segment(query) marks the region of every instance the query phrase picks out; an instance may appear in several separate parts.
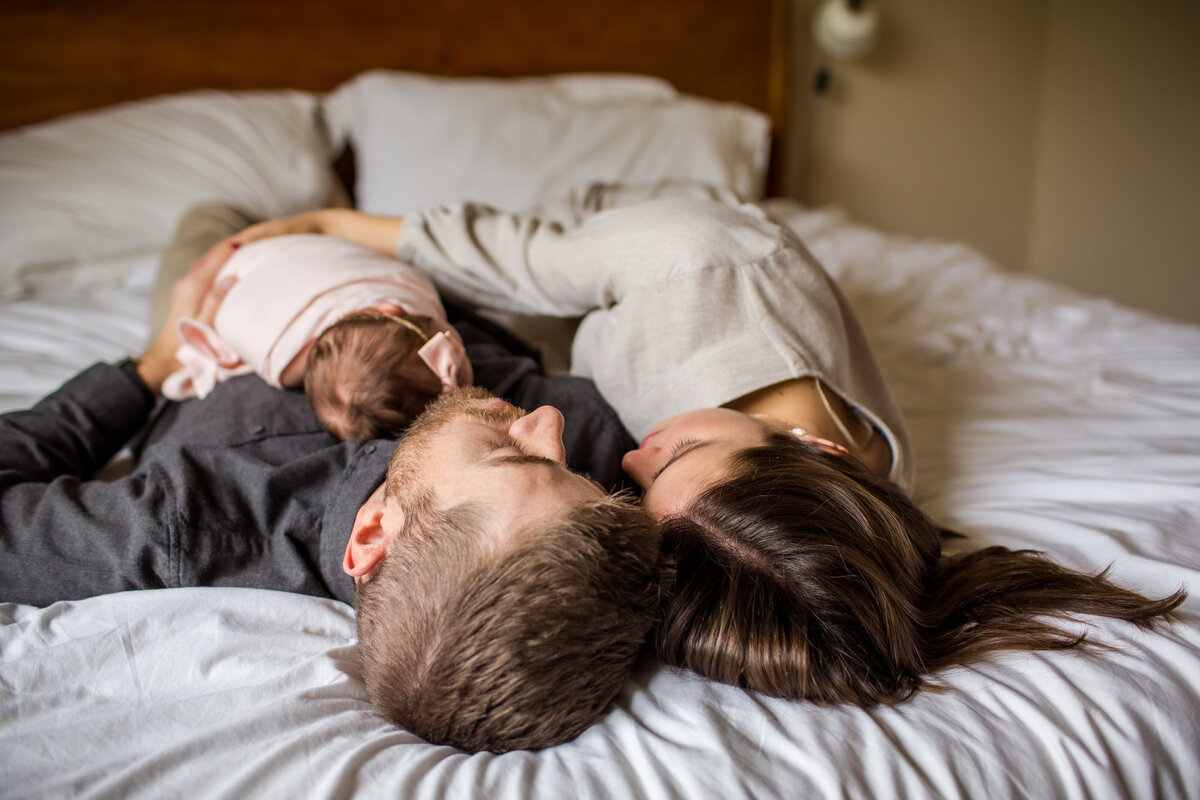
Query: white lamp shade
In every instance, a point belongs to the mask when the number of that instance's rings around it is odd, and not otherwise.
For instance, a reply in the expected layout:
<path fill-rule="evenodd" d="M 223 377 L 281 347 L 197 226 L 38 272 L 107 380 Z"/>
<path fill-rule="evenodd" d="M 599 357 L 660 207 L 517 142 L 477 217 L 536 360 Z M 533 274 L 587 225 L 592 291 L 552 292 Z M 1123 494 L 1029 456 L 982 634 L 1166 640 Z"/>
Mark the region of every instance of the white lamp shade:
<path fill-rule="evenodd" d="M 818 46 L 826 55 L 836 59 L 852 59 L 861 57 L 870 51 L 874 45 L 878 34 L 879 18 L 877 4 L 868 0 L 852 4 L 849 0 L 825 0 L 816 11 L 813 21 L 813 33 Z"/>

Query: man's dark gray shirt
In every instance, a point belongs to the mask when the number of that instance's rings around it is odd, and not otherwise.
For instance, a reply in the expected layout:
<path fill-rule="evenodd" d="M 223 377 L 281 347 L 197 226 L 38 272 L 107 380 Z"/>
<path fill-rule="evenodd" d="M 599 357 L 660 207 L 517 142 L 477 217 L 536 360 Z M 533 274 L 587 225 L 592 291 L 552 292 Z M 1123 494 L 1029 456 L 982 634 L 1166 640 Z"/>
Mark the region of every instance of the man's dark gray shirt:
<path fill-rule="evenodd" d="M 0 600 L 37 605 L 124 590 L 206 585 L 268 588 L 353 601 L 353 584 L 341 569 L 344 549 L 358 508 L 383 480 L 395 441 L 340 443 L 320 428 L 303 394 L 272 389 L 254 375 L 227 381 L 202 400 L 156 404 L 133 368 L 99 364 L 88 369 L 30 409 L 0 416 Z M 590 382 L 577 377 L 543 375 L 535 361 L 478 323 L 458 322 L 478 383 L 523 409 L 552 404 L 565 414 L 568 465 L 613 489 L 624 485 L 619 458 L 635 444 Z M 136 436 L 141 454 L 133 474 L 113 481 L 95 480 L 96 472 Z"/>

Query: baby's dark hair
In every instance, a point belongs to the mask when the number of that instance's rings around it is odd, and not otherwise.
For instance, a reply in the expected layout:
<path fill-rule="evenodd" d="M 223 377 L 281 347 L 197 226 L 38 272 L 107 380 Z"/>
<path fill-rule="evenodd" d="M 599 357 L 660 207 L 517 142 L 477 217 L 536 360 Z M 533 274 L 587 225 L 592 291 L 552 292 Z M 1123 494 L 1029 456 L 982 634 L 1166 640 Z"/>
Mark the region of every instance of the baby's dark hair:
<path fill-rule="evenodd" d="M 426 316 L 411 316 L 404 318 L 422 332 L 374 310 L 350 313 L 324 331 L 315 341 L 307 357 L 304 385 L 311 406 L 322 426 L 344 441 L 397 437 L 442 391 L 441 381 L 416 353 L 435 331 L 432 319 Z"/>

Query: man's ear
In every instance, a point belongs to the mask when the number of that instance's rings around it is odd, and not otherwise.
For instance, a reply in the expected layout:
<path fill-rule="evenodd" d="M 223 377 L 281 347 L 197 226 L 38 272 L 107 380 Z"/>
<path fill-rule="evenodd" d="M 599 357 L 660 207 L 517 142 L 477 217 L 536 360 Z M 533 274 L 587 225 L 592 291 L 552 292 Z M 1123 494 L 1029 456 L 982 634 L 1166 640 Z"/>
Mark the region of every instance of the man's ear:
<path fill-rule="evenodd" d="M 383 525 L 386 506 L 381 493 L 377 491 L 359 508 L 347 545 L 343 562 L 343 569 L 350 577 L 369 579 L 377 570 L 385 557 L 392 537 Z"/>

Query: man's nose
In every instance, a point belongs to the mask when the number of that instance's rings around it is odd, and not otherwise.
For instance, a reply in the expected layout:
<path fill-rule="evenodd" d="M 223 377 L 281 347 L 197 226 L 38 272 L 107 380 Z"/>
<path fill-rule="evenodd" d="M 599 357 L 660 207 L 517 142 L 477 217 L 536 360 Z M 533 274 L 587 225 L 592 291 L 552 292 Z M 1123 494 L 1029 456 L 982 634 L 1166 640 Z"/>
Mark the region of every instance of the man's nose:
<path fill-rule="evenodd" d="M 565 450 L 562 440 L 564 417 L 557 409 L 551 406 L 542 406 L 512 423 L 508 432 L 511 437 L 519 442 L 525 450 L 532 454 L 553 460 L 560 463 L 565 463 Z"/>

